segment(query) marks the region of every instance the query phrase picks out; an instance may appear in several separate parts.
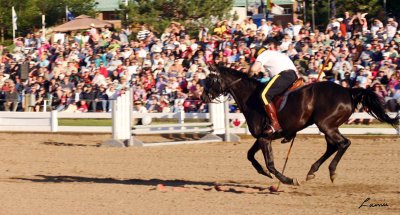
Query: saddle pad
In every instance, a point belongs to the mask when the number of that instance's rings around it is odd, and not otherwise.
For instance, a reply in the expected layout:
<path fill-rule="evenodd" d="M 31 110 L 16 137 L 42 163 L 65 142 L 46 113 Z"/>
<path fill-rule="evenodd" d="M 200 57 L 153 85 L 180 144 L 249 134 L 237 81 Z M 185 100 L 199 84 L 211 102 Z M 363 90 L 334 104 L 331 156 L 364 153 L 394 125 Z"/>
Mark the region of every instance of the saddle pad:
<path fill-rule="evenodd" d="M 275 107 L 279 108 L 278 109 L 278 112 L 282 110 L 286 104 L 287 102 L 288 95 L 292 92 L 299 89 L 304 86 L 304 82 L 303 79 L 297 79 L 288 90 L 284 92 L 285 93 L 281 95 L 276 97 L 274 100 Z"/>

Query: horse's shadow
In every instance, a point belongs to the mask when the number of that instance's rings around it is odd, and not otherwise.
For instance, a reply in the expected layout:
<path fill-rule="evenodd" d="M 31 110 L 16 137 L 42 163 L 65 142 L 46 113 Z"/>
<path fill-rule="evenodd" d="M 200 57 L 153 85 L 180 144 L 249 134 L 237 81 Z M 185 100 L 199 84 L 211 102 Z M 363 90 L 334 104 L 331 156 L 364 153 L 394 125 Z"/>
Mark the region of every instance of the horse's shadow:
<path fill-rule="evenodd" d="M 76 147 L 98 147 L 102 144 L 92 145 L 79 144 L 73 143 L 58 142 L 54 141 L 48 141 L 41 143 L 45 145 L 57 146 L 61 146 Z"/>
<path fill-rule="evenodd" d="M 175 180 L 153 179 L 126 179 L 104 178 L 92 177 L 74 176 L 62 175 L 58 176 L 44 175 L 34 175 L 36 176 L 31 178 L 25 177 L 14 177 L 10 179 L 16 180 L 29 181 L 37 183 L 88 183 L 111 184 L 133 185 L 142 186 L 156 186 L 160 184 L 169 187 L 194 187 L 197 189 L 209 190 L 217 186 L 224 186 L 230 188 L 222 191 L 224 192 L 243 193 L 242 189 L 251 189 L 256 191 L 261 192 L 267 189 L 266 187 L 244 184 L 239 183 L 241 182 L 230 181 L 222 183 L 213 182 L 207 181 L 201 181 L 181 180 L 177 179 Z"/>
<path fill-rule="evenodd" d="M 38 178 L 29 178 L 15 177 L 11 179 L 13 179 L 29 181 L 43 183 L 65 183 L 72 182 L 89 183 L 112 184 L 136 185 L 149 186 L 155 186 L 159 184 L 162 184 L 166 186 L 173 186 L 196 185 L 208 186 L 212 186 L 216 183 L 210 182 L 189 181 L 185 180 L 173 180 L 151 179 L 126 179 L 104 178 L 90 177 L 62 175 L 58 176 L 44 175 L 34 175 Z"/>

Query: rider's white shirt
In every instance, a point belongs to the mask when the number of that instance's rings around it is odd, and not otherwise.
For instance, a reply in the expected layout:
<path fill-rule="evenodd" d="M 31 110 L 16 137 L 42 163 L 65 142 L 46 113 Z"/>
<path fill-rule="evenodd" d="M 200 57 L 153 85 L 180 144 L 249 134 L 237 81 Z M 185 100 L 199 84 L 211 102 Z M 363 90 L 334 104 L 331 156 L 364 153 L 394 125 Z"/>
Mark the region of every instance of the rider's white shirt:
<path fill-rule="evenodd" d="M 256 61 L 260 62 L 266 69 L 270 71 L 271 76 L 274 76 L 285 70 L 292 70 L 296 71 L 296 68 L 294 64 L 288 56 L 280 52 L 280 51 L 267 50 L 263 52 L 257 57 Z"/>

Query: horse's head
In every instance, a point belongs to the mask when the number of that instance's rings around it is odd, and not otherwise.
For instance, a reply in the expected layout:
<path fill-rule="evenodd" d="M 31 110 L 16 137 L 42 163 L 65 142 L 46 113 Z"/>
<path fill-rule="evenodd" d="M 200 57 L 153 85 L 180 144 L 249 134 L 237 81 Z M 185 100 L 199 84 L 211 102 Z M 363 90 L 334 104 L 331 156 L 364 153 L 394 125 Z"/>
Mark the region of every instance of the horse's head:
<path fill-rule="evenodd" d="M 242 81 L 243 77 L 247 77 L 246 75 L 238 71 L 225 67 L 220 67 L 222 66 L 217 67 L 214 65 L 209 65 L 210 71 L 212 71 L 206 78 L 204 81 L 204 89 L 201 97 L 203 101 L 208 103 L 215 99 L 216 99 L 222 95 L 225 95 L 231 92 L 235 85 L 241 81 Z"/>
<path fill-rule="evenodd" d="M 214 71 L 208 75 L 204 81 L 204 89 L 201 98 L 204 102 L 209 103 L 223 94 L 227 94 L 225 81 L 222 79 L 220 73 Z"/>

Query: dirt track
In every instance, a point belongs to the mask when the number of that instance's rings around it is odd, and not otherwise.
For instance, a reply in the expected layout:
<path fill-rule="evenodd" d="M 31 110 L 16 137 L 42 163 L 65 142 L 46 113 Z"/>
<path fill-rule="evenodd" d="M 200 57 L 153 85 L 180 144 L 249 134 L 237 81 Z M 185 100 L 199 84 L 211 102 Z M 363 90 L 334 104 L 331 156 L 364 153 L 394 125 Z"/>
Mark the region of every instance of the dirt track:
<path fill-rule="evenodd" d="M 268 193 L 267 187 L 278 184 L 276 179 L 272 180 L 257 174 L 245 157 L 253 139 L 248 139 L 239 144 L 225 143 L 144 148 L 104 148 L 95 146 L 110 137 L 108 135 L 12 134 L 2 133 L 0 137 L 0 214 L 166 214 L 361 214 L 400 214 L 400 138 L 350 138 L 353 143 L 337 169 L 338 177 L 333 185 L 329 180 L 328 165 L 331 159 L 321 167 L 314 180 L 306 183 L 304 179 L 312 163 L 320 157 L 326 148 L 322 137 L 301 137 L 296 140 L 286 171 L 288 176 L 298 178 L 303 185 L 299 187 L 281 186 L 284 192 L 279 195 Z M 281 171 L 288 146 L 274 141 L 274 151 L 276 167 Z M 370 203 L 383 203 L 390 206 L 372 208 L 366 207 L 358 208 L 366 198 L 370 198 Z M 257 155 L 258 160 L 262 161 L 261 154 Z M 159 183 L 166 186 L 156 188 Z M 217 183 L 219 191 L 214 189 Z"/>

